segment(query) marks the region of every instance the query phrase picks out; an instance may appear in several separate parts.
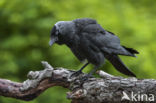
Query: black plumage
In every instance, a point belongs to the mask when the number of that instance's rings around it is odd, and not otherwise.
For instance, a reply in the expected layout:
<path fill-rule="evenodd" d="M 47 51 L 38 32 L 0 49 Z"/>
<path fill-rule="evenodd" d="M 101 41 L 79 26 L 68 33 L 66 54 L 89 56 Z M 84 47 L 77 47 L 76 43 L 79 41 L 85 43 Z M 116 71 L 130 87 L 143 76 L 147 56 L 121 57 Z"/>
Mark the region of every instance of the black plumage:
<path fill-rule="evenodd" d="M 88 63 L 83 67 L 80 70 L 80 71 L 86 66 L 90 63 L 95 65 L 95 68 L 91 71 L 89 75 L 90 75 L 95 72 L 97 68 L 99 68 L 104 62 L 106 57 L 106 59 L 108 59 L 117 70 L 126 75 L 133 76 L 135 76 L 135 74 L 130 71 L 123 63 L 118 56 L 118 55 L 122 55 L 131 56 L 135 57 L 135 54 L 138 54 L 138 51 L 134 50 L 135 49 L 125 47 L 120 45 L 120 41 L 118 37 L 116 36 L 111 32 L 105 30 L 93 19 L 86 18 L 82 19 L 78 19 L 71 21 L 60 21 L 56 23 L 52 29 L 51 34 L 51 38 L 50 45 L 51 45 L 55 42 L 59 44 L 66 44 L 71 50 L 77 58 L 81 61 L 87 59 Z"/>

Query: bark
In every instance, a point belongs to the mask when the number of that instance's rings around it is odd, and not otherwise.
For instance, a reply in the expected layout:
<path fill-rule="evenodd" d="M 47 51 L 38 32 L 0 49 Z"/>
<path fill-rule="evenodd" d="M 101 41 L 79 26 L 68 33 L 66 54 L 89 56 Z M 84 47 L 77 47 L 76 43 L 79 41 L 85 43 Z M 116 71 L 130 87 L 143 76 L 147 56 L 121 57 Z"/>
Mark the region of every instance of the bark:
<path fill-rule="evenodd" d="M 89 80 L 83 81 L 82 79 L 86 74 L 83 73 L 78 76 L 71 76 L 75 71 L 70 70 L 63 68 L 54 68 L 46 62 L 42 62 L 43 66 L 44 66 L 44 70 L 38 71 L 30 71 L 28 74 L 28 79 L 22 83 L 19 83 L 4 79 L 0 79 L 0 95 L 3 96 L 8 97 L 29 101 L 34 99 L 47 89 L 54 86 L 61 86 L 70 90 L 71 91 L 67 93 L 67 98 L 72 100 L 72 103 L 121 103 L 121 102 L 125 103 L 129 103 L 139 101 L 140 103 L 145 102 L 149 102 L 153 101 L 156 102 L 156 80 L 152 79 L 139 79 L 132 77 L 128 78 L 118 77 L 108 74 L 102 71 L 98 71 L 97 73 L 102 78 L 94 78 L 94 77 L 87 79 Z M 130 98 L 123 98 L 127 96 Z"/>

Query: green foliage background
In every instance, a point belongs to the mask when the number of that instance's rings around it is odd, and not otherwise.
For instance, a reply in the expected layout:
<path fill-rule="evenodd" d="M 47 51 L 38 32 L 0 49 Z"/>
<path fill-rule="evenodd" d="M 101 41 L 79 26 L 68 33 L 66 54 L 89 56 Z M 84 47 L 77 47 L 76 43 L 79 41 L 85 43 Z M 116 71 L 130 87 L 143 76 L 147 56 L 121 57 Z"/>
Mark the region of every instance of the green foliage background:
<path fill-rule="evenodd" d="M 140 53 L 136 58 L 126 57 L 122 57 L 122 59 L 127 66 L 133 71 L 134 71 L 139 78 L 152 78 L 156 79 L 156 71 L 155 67 L 156 59 L 156 36 L 155 38 L 156 30 L 156 4 L 155 0 L 0 0 L 0 78 L 4 78 L 9 79 L 15 81 L 21 82 L 26 79 L 27 71 L 34 70 L 39 70 L 43 69 L 40 62 L 44 60 L 49 62 L 52 66 L 57 67 L 59 66 L 71 69 L 79 69 L 82 65 L 65 45 L 59 47 L 56 43 L 53 47 L 48 46 L 50 31 L 52 27 L 57 21 L 66 20 L 74 20 L 72 19 L 87 17 L 96 19 L 105 29 L 114 32 L 120 39 L 122 44 L 137 49 Z M 66 99 L 66 92 L 69 90 L 59 87 L 55 87 L 49 89 L 45 92 L 41 94 L 38 98 L 28 103 L 69 103 L 70 101 Z M 101 69 L 103 69 L 107 72 L 114 75 L 124 76 L 118 72 L 107 62 Z M 0 97 L 0 103 L 27 103 L 23 101 L 18 100 L 4 97 Z M 88 72 L 92 67 L 90 64 L 83 72 Z"/>

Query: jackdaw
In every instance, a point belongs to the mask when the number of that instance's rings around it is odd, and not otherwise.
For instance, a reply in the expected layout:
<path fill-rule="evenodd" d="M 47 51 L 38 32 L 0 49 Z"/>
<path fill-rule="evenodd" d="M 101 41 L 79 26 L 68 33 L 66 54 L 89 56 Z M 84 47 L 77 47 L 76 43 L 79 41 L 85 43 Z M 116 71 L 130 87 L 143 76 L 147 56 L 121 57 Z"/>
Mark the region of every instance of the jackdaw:
<path fill-rule="evenodd" d="M 54 43 L 56 43 L 60 45 L 62 44 L 66 44 L 71 50 L 74 54 L 80 61 L 87 60 L 88 62 L 79 70 L 75 73 L 73 74 L 80 74 L 85 67 L 90 63 L 96 66 L 94 68 L 90 73 L 88 73 L 87 77 L 91 76 L 97 69 L 98 68 L 104 63 L 105 59 L 105 58 L 120 72 L 126 75 L 136 77 L 136 75 L 129 70 L 123 63 L 119 57 L 118 55 L 122 55 L 135 57 L 135 54 L 138 54 L 139 52 L 131 48 L 128 48 L 124 46 L 120 45 L 120 41 L 118 37 L 114 35 L 114 33 L 104 30 L 97 22 L 96 20 L 88 18 L 84 18 L 80 19 L 76 19 L 71 21 L 60 21 L 56 23 L 53 27 L 51 31 L 50 38 L 51 39 L 49 43 L 51 45 Z"/>

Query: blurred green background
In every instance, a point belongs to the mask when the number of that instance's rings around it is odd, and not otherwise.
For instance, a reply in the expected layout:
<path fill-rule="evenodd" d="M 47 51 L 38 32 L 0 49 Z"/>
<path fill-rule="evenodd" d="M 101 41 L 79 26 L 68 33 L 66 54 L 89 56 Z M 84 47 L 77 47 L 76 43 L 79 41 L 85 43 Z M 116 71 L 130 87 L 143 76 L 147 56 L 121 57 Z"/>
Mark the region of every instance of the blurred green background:
<path fill-rule="evenodd" d="M 120 39 L 122 45 L 126 45 L 128 47 L 132 47 L 138 50 L 140 53 L 137 58 L 127 57 L 122 57 L 122 59 L 127 66 L 140 78 L 152 78 L 156 79 L 156 71 L 155 67 L 156 61 L 156 36 L 155 38 L 156 30 L 156 0 L 35 0 L 0 0 L 0 71 L 0 78 L 4 78 L 19 82 L 25 81 L 28 71 L 33 70 L 42 70 L 43 68 L 40 62 L 44 60 L 49 62 L 52 66 L 57 67 L 63 67 L 71 69 L 79 69 L 82 65 L 66 46 L 60 46 L 56 44 L 51 47 L 48 45 L 51 27 L 58 21 L 67 20 L 74 20 L 72 19 L 87 17 L 96 19 L 105 29 L 114 32 Z M 29 103 L 69 103 L 70 101 L 66 99 L 66 93 L 68 90 L 61 87 L 54 87 L 49 89 L 43 93 L 36 99 L 32 101 L 28 102 Z M 125 76 L 115 70 L 110 63 L 106 62 L 106 64 L 100 68 L 111 74 L 119 76 Z M 0 103 L 28 103 L 26 102 L 10 98 L 0 97 Z M 93 65 L 89 65 L 83 72 L 89 72 Z"/>

